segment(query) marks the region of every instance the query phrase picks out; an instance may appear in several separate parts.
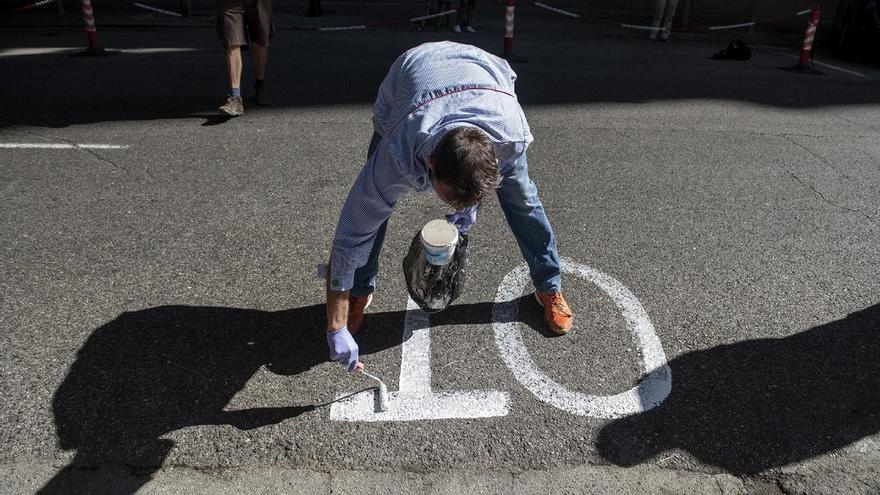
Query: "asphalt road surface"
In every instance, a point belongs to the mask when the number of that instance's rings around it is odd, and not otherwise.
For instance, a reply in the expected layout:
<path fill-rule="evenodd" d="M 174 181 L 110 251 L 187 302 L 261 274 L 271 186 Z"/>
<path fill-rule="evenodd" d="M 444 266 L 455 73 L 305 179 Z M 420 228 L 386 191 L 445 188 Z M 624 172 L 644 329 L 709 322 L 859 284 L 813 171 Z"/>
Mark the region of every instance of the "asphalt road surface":
<path fill-rule="evenodd" d="M 85 38 L 81 30 L 43 27 L 0 32 L 0 144 L 0 465 L 9 483 L 0 492 L 174 490 L 210 474 L 270 491 L 357 491 L 366 476 L 385 491 L 444 491 L 460 486 L 485 492 L 560 491 L 742 493 L 880 493 L 880 278 L 880 78 L 875 68 L 822 68 L 822 77 L 780 71 L 795 59 L 775 49 L 758 48 L 747 63 L 708 60 L 723 44 L 696 40 L 650 43 L 644 39 L 555 34 L 518 38 L 517 89 L 535 138 L 528 160 L 565 260 L 564 291 L 577 316 L 572 334 L 551 339 L 543 329 L 539 309 L 516 271 L 523 262 L 495 199 L 484 206 L 472 235 L 467 287 L 452 309 L 428 318 L 408 309 L 400 262 L 416 229 L 447 211 L 436 197 L 415 195 L 402 200 L 391 218 L 375 298 L 358 339 L 368 371 L 383 378 L 391 391 L 391 409 L 384 417 L 373 410 L 373 384 L 327 361 L 322 285 L 314 266 L 325 261 L 342 202 L 366 155 L 373 95 L 392 60 L 408 47 L 454 34 L 400 30 L 324 33 L 283 31 L 270 49 L 269 83 L 277 105 L 260 109 L 247 100 L 244 116 L 227 121 L 214 116 L 226 93 L 222 54 L 210 29 L 106 29 L 101 39 L 123 52 L 103 58 L 71 57 L 63 50 L 13 51 L 9 48 L 79 47 Z M 455 37 L 495 52 L 502 45 L 498 32 Z M 250 58 L 246 58 L 244 93 L 252 97 Z M 20 147 L 39 143 L 68 147 Z"/>

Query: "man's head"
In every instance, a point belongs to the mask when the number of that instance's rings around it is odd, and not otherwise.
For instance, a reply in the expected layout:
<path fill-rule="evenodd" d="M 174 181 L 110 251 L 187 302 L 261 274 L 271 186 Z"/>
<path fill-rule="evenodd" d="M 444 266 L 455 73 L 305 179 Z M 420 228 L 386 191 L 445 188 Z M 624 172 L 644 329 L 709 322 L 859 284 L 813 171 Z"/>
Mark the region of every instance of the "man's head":
<path fill-rule="evenodd" d="M 430 161 L 432 172 L 432 184 L 435 191 L 442 200 L 457 209 L 461 209 L 480 204 L 487 195 L 499 185 L 500 179 L 499 170 L 492 143 L 486 134 L 477 128 L 469 127 L 457 127 L 448 132 L 432 153 Z"/>

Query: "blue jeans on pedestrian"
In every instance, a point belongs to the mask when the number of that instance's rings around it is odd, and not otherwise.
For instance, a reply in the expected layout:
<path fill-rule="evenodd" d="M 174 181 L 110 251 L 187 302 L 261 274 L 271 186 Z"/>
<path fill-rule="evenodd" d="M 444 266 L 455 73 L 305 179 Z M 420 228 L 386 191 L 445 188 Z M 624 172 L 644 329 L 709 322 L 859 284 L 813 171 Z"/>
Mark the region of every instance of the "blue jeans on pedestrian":
<path fill-rule="evenodd" d="M 523 154 L 511 167 L 502 167 L 502 181 L 496 192 L 503 212 L 522 253 L 523 257 L 529 266 L 531 280 L 539 292 L 550 293 L 559 291 L 561 285 L 560 264 L 555 237 L 538 195 L 537 188 L 528 175 L 527 155 Z M 361 297 L 371 294 L 375 289 L 375 279 L 378 272 L 378 260 L 385 235 L 388 221 L 386 220 L 377 232 L 367 263 L 355 271 L 351 295 Z M 368 154 L 372 154 L 380 138 L 374 134 Z"/>

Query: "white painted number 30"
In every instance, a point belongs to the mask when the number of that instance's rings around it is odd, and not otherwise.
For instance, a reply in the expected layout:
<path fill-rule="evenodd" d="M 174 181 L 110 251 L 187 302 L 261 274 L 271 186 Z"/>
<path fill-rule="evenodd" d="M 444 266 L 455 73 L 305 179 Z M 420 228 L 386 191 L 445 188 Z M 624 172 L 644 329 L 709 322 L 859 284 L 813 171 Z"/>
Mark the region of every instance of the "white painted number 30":
<path fill-rule="evenodd" d="M 572 414 L 602 418 L 615 418 L 646 411 L 660 404 L 671 392 L 672 380 L 665 354 L 648 315 L 636 297 L 622 284 L 613 278 L 589 267 L 562 259 L 561 268 L 564 273 L 578 276 L 594 284 L 609 296 L 620 311 L 641 355 L 644 371 L 638 385 L 626 391 L 611 396 L 593 395 L 568 390 L 543 373 L 531 357 L 524 343 L 517 319 L 518 301 L 528 282 L 528 270 L 525 263 L 510 272 L 499 287 L 493 311 L 493 325 L 496 344 L 505 363 L 519 382 L 540 400 Z M 339 421 L 400 421 L 491 417 L 508 415 L 510 399 L 508 393 L 496 390 L 432 391 L 430 360 L 430 318 L 409 299 L 403 338 L 399 391 L 389 393 L 386 411 L 378 412 L 374 390 L 369 390 L 340 399 L 331 406 L 330 418 Z"/>

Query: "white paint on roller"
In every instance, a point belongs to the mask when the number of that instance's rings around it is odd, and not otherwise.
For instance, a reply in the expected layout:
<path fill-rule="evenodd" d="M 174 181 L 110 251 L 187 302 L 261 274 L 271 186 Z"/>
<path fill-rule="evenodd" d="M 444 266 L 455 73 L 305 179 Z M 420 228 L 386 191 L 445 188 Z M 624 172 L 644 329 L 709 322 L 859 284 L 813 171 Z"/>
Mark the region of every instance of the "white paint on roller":
<path fill-rule="evenodd" d="M 0 148 L 27 149 L 103 149 L 107 150 L 120 149 L 128 149 L 128 145 L 93 144 L 50 143 L 0 143 Z"/>
<path fill-rule="evenodd" d="M 672 385 L 671 371 L 661 344 L 648 315 L 636 297 L 622 284 L 613 278 L 587 266 L 563 260 L 560 267 L 564 273 L 576 275 L 596 285 L 610 297 L 621 312 L 641 354 L 645 373 L 637 386 L 618 394 L 609 396 L 593 395 L 568 390 L 542 372 L 529 354 L 522 337 L 517 319 L 518 301 L 529 279 L 527 265 L 523 264 L 509 273 L 499 287 L 493 312 L 493 325 L 496 344 L 506 365 L 510 368 L 517 380 L 539 399 L 560 409 L 576 415 L 604 418 L 617 418 L 642 412 L 658 406 L 670 393 Z"/>
<path fill-rule="evenodd" d="M 383 412 L 387 411 L 388 392 L 386 384 L 382 380 L 376 376 L 369 373 L 362 369 L 361 369 L 360 373 L 366 377 L 371 379 L 377 382 L 379 386 L 378 391 L 378 411 Z"/>
<path fill-rule="evenodd" d="M 495 390 L 448 391 L 435 392 L 431 391 L 430 346 L 430 317 L 421 310 L 415 302 L 409 298 L 403 340 L 399 391 L 388 393 L 386 411 L 377 411 L 375 392 L 370 390 L 346 397 L 347 393 L 331 405 L 330 418 L 336 421 L 362 421 L 367 422 L 429 420 L 467 418 L 479 418 L 503 416 L 508 414 L 509 394 Z"/>

